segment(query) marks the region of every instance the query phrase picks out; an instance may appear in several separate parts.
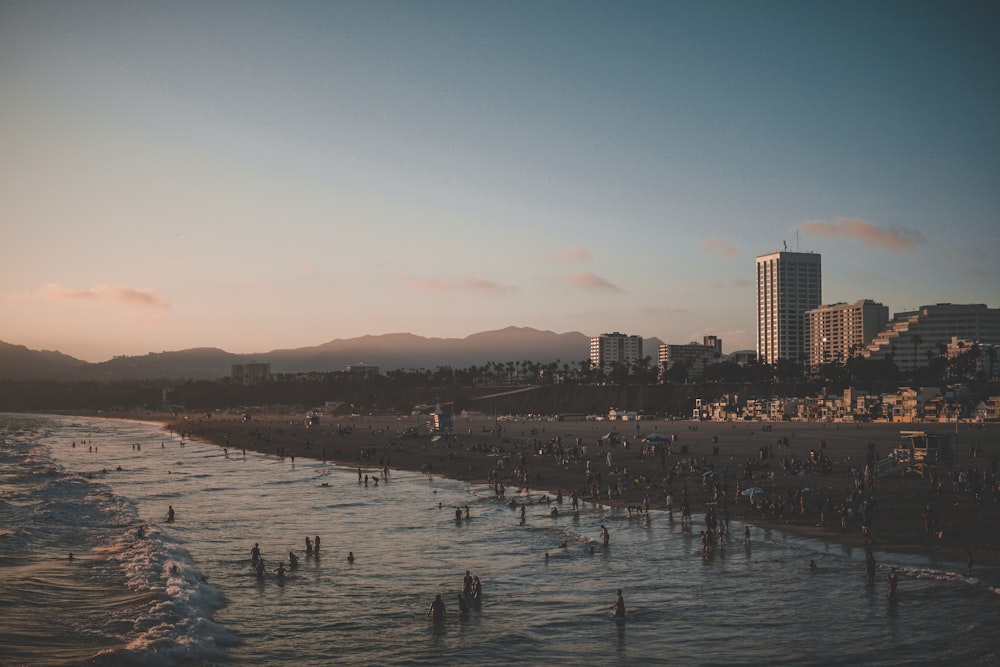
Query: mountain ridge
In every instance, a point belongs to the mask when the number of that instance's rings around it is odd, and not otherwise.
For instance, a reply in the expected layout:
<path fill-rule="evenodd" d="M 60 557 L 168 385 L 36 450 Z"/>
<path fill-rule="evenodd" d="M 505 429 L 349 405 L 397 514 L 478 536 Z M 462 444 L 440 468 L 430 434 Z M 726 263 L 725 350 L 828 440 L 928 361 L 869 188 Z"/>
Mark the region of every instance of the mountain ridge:
<path fill-rule="evenodd" d="M 343 370 L 349 365 L 377 366 L 382 372 L 400 369 L 433 369 L 446 366 L 461 368 L 493 362 L 524 361 L 567 364 L 574 367 L 589 357 L 589 336 L 577 331 L 559 333 L 527 327 L 508 326 L 502 329 L 478 332 L 462 338 L 430 338 L 406 332 L 398 332 L 330 340 L 317 345 L 247 354 L 233 353 L 214 347 L 200 347 L 131 356 L 119 356 L 106 361 L 90 363 L 58 352 L 40 351 L 0 341 L 0 380 L 88 380 L 105 381 L 151 379 L 171 379 L 212 380 L 230 376 L 232 364 L 256 362 L 270 363 L 273 373 L 329 372 Z M 655 359 L 661 340 L 647 337 L 644 341 L 644 355 Z"/>

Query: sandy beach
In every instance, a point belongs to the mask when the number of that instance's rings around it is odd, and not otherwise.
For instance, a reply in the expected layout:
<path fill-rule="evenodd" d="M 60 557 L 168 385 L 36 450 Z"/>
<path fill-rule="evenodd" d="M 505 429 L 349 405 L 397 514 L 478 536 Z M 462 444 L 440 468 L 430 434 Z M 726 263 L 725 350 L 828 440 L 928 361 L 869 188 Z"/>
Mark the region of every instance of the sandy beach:
<path fill-rule="evenodd" d="M 277 456 L 313 458 L 360 469 L 361 473 L 377 477 L 382 467 L 420 471 L 478 484 L 503 483 L 509 497 L 526 484 L 534 496 L 578 493 L 582 502 L 665 509 L 669 492 L 676 514 L 685 495 L 696 517 L 710 507 L 721 517 L 726 511 L 730 518 L 816 536 L 846 546 L 925 554 L 930 558 L 964 563 L 970 548 L 976 563 L 1000 564 L 1000 508 L 995 485 L 1000 429 L 997 425 L 907 424 L 740 423 L 669 421 L 611 422 L 586 421 L 562 422 L 538 419 L 501 420 L 457 417 L 451 434 L 431 435 L 425 416 L 385 417 L 325 417 L 309 427 L 300 415 L 255 415 L 247 422 L 237 415 L 144 416 L 189 439 L 203 440 L 236 451 L 244 449 Z M 875 483 L 861 484 L 849 470 L 863 471 L 869 448 L 884 459 L 899 442 L 902 429 L 952 434 L 956 464 L 935 479 L 886 471 Z M 652 448 L 642 440 L 654 432 L 666 437 Z M 861 502 L 868 513 L 867 535 L 862 529 Z M 826 472 L 808 462 L 812 459 L 827 460 Z M 716 494 L 704 472 L 715 470 Z M 754 486 L 763 491 L 753 496 L 742 493 Z M 968 480 L 959 478 L 960 469 L 969 472 Z M 697 517 L 692 530 L 702 529 Z"/>

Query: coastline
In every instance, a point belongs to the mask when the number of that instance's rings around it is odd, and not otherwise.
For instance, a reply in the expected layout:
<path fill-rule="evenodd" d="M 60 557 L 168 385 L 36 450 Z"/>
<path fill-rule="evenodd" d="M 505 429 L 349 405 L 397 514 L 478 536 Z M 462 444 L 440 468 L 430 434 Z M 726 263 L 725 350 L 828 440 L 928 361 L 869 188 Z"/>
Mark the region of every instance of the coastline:
<path fill-rule="evenodd" d="M 452 433 L 433 436 L 426 430 L 427 417 L 328 417 L 309 427 L 298 415 L 253 415 L 247 422 L 234 415 L 132 415 L 126 417 L 160 423 L 168 432 L 235 450 L 247 450 L 267 455 L 317 459 L 377 476 L 383 466 L 432 474 L 483 486 L 499 480 L 511 491 L 522 487 L 513 476 L 526 470 L 529 490 L 537 494 L 569 496 L 576 489 L 582 502 L 594 502 L 586 471 L 601 479 L 599 504 L 638 508 L 646 501 L 650 509 L 666 510 L 667 489 L 672 492 L 674 511 L 679 512 L 679 497 L 686 492 L 693 514 L 727 505 L 730 519 L 863 551 L 867 549 L 923 556 L 963 570 L 968 547 L 978 565 L 1000 566 L 1000 503 L 959 489 L 958 481 L 949 475 L 940 493 L 926 479 L 894 471 L 861 491 L 847 470 L 852 466 L 863 467 L 869 442 L 882 458 L 893 448 L 900 430 L 944 431 L 955 424 L 907 424 L 739 423 L 659 421 L 651 422 L 561 422 L 537 420 L 497 421 L 492 418 L 456 418 Z M 965 425 L 958 432 L 954 472 L 961 468 L 989 469 L 1000 449 L 998 424 L 981 428 Z M 861 518 L 848 512 L 843 529 L 835 509 L 853 496 L 872 500 L 869 543 L 860 528 Z M 790 461 L 808 460 L 811 452 L 825 452 L 832 463 L 831 474 L 792 473 L 782 468 Z M 749 499 L 734 491 L 759 484 L 766 498 L 786 507 L 778 513 L 749 507 Z M 718 471 L 730 502 L 713 504 L 711 490 L 702 483 L 703 464 Z M 656 432 L 673 439 L 654 449 L 644 447 L 640 436 Z M 925 532 L 922 514 L 929 505 L 938 519 L 937 530 Z M 609 484 L 622 491 L 609 502 L 603 491 Z M 601 438 L 612 429 L 621 429 L 618 443 Z M 762 461 L 761 450 L 773 451 L 773 457 Z M 702 526 L 696 521 L 691 529 L 698 533 Z M 562 455 L 556 455 L 556 444 L 562 444 Z M 403 435 L 414 428 L 420 435 Z"/>

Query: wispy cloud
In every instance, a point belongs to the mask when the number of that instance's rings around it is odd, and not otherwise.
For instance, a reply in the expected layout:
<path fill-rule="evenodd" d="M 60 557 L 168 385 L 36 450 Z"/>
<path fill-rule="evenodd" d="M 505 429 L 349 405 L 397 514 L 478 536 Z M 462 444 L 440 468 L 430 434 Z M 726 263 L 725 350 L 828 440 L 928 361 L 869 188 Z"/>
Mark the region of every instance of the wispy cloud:
<path fill-rule="evenodd" d="M 155 290 L 149 289 L 139 289 L 117 285 L 99 284 L 89 288 L 75 289 L 68 288 L 57 284 L 49 283 L 38 290 L 36 295 L 47 300 L 61 302 L 107 302 L 147 308 L 169 308 L 169 304 L 165 302 Z"/>
<path fill-rule="evenodd" d="M 722 258 L 737 257 L 741 255 L 737 248 L 727 241 L 719 239 L 707 239 L 702 244 L 702 250 L 707 254 L 716 257 Z"/>
<path fill-rule="evenodd" d="M 408 285 L 415 290 L 441 293 L 472 292 L 484 295 L 502 296 L 517 291 L 516 287 L 503 285 L 498 283 L 474 276 L 469 276 L 456 280 L 447 280 L 436 278 L 412 278 L 408 280 Z"/>
<path fill-rule="evenodd" d="M 578 245 L 558 253 L 554 258 L 558 261 L 564 263 L 587 263 L 591 261 L 592 257 L 588 250 L 582 246 Z"/>
<path fill-rule="evenodd" d="M 873 223 L 861 220 L 849 219 L 839 219 L 835 222 L 829 222 L 817 220 L 806 222 L 798 225 L 797 229 L 803 233 L 809 235 L 832 239 L 845 238 L 857 240 L 866 246 L 881 247 L 894 251 L 910 251 L 917 245 L 925 242 L 925 238 L 919 231 L 896 227 L 881 227 Z"/>
<path fill-rule="evenodd" d="M 598 291 L 624 292 L 624 290 L 601 277 L 589 272 L 581 272 L 568 275 L 562 280 L 567 284 L 587 290 Z"/>

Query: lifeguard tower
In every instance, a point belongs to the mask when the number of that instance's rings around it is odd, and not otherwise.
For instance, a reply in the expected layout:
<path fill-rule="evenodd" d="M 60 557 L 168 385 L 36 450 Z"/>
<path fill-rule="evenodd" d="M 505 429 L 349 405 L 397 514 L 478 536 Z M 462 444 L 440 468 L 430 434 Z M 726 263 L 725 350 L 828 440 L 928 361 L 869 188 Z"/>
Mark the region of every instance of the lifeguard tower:
<path fill-rule="evenodd" d="M 911 470 L 917 473 L 922 477 L 926 475 L 929 469 L 941 465 L 950 465 L 953 461 L 953 449 L 951 441 L 951 434 L 941 433 L 929 433 L 925 431 L 900 431 L 900 441 L 894 453 L 897 463 L 907 464 L 907 470 Z"/>

